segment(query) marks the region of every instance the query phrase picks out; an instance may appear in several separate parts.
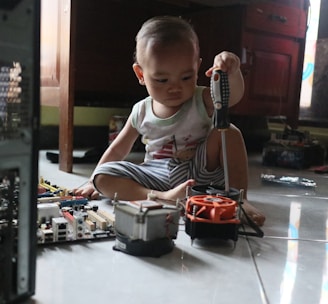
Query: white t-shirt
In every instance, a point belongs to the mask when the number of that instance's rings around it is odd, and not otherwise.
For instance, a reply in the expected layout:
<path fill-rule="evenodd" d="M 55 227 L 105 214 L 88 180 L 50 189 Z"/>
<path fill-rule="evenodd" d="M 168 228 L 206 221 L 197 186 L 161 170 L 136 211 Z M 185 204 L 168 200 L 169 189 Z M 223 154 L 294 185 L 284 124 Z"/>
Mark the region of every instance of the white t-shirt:
<path fill-rule="evenodd" d="M 142 141 L 145 145 L 146 152 L 145 157 L 145 161 L 149 160 L 165 158 L 175 158 L 183 161 L 191 159 L 194 155 L 197 145 L 201 142 L 205 140 L 213 125 L 212 120 L 208 115 L 203 101 L 202 94 L 204 87 L 196 87 L 193 97 L 185 103 L 179 111 L 172 116 L 164 119 L 156 117 L 152 110 L 152 98 L 149 96 L 135 104 L 131 112 L 132 118 L 132 125 L 142 136 Z"/>

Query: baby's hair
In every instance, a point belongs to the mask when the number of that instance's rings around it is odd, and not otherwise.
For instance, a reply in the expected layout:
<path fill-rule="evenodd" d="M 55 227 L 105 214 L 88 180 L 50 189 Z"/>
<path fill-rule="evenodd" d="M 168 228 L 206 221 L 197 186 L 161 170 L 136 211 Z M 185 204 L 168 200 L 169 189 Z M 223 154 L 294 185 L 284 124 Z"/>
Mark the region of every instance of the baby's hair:
<path fill-rule="evenodd" d="M 189 40 L 193 42 L 197 48 L 198 53 L 199 51 L 199 42 L 198 37 L 191 24 L 185 20 L 180 17 L 170 16 L 158 16 L 150 19 L 145 22 L 137 34 L 136 39 L 136 49 L 134 55 L 134 61 L 137 62 L 138 54 L 138 44 L 139 46 L 143 40 L 144 43 L 152 39 L 160 44 L 167 45 L 182 41 Z"/>

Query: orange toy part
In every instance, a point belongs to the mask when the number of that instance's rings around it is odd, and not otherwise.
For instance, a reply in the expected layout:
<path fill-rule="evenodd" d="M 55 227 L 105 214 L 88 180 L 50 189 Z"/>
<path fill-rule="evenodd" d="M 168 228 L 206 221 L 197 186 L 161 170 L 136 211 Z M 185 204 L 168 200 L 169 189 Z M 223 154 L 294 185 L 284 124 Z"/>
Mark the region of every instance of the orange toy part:
<path fill-rule="evenodd" d="M 201 222 L 221 224 L 230 223 L 240 223 L 240 220 L 236 218 L 237 202 L 229 198 L 221 196 L 205 195 L 197 195 L 189 198 L 186 204 L 186 215 L 191 221 L 196 222 Z"/>

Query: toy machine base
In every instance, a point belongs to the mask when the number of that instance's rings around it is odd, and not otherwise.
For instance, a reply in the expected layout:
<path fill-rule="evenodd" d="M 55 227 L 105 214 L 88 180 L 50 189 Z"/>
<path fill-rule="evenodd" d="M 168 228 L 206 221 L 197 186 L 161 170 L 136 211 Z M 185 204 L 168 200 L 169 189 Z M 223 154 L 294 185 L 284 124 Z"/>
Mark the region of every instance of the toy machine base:
<path fill-rule="evenodd" d="M 228 194 L 220 187 L 209 185 L 205 185 L 203 186 L 196 186 L 191 189 L 192 196 L 188 200 L 186 206 L 186 212 L 185 231 L 192 239 L 217 238 L 226 240 L 230 239 L 234 241 L 238 241 L 238 232 L 240 224 L 238 213 L 238 204 L 240 196 L 240 191 L 231 187 Z"/>
<path fill-rule="evenodd" d="M 229 240 L 238 241 L 238 230 L 239 226 L 237 223 L 233 224 L 224 224 L 202 223 L 197 223 L 192 220 L 187 218 L 185 224 L 185 232 L 189 235 L 192 240 L 197 239 L 212 238 L 216 238 L 225 240 Z"/>
<path fill-rule="evenodd" d="M 196 238 L 221 238 L 219 239 L 238 241 L 238 235 L 261 237 L 265 236 L 263 232 L 260 228 L 246 213 L 242 206 L 242 191 L 232 188 L 229 189 L 229 193 L 216 186 L 208 185 L 203 186 L 196 186 L 191 189 L 192 196 L 188 200 L 186 204 L 186 213 L 185 230 L 192 240 Z M 240 218 L 241 213 L 248 225 L 253 231 L 246 231 L 240 229 L 242 225 Z"/>
<path fill-rule="evenodd" d="M 126 236 L 116 232 L 116 237 L 115 244 L 112 249 L 119 251 L 135 256 L 159 257 L 172 251 L 174 247 L 174 243 L 172 239 L 168 238 L 164 238 L 148 241 L 144 241 L 140 239 L 136 240 L 133 240 Z"/>
<path fill-rule="evenodd" d="M 113 249 L 135 256 L 139 256 L 158 257 L 172 251 L 174 247 L 173 239 L 177 238 L 181 208 L 169 205 L 163 205 L 151 200 L 145 200 L 143 201 L 132 201 L 115 204 L 115 220 L 116 241 Z"/>

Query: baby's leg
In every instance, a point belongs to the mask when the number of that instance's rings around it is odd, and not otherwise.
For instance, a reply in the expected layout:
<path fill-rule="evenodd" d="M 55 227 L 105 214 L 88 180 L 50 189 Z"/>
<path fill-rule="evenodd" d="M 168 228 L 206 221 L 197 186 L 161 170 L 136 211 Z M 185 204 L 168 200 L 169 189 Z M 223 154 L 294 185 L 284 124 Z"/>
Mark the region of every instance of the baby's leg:
<path fill-rule="evenodd" d="M 243 207 L 248 216 L 259 226 L 263 226 L 266 218 L 265 218 L 264 214 L 248 202 L 249 201 L 245 198 L 243 201 Z M 243 215 L 241 218 L 241 221 L 247 224 L 247 220 L 243 218 Z"/>
<path fill-rule="evenodd" d="M 222 132 L 225 132 L 226 146 L 227 160 L 229 179 L 229 188 L 244 189 L 244 202 L 243 206 L 246 212 L 258 225 L 262 226 L 265 220 L 265 216 L 247 201 L 248 175 L 248 162 L 246 149 L 242 134 L 241 134 L 240 130 L 233 125 L 231 125 L 229 129 Z M 207 169 L 212 170 L 218 165 L 223 166 L 223 159 L 221 135 L 220 131 L 213 129 L 208 137 L 207 148 L 207 161 L 210 167 Z M 218 159 L 217 155 L 221 155 Z"/>
<path fill-rule="evenodd" d="M 125 178 L 112 176 L 103 174 L 100 174 L 95 177 L 94 182 L 97 188 L 104 196 L 113 198 L 116 193 L 119 200 L 141 200 L 146 199 L 149 193 L 152 193 L 156 198 L 164 200 L 174 202 L 178 199 L 183 199 L 186 195 L 186 190 L 188 186 L 194 185 L 194 180 L 188 180 L 174 188 L 167 191 L 160 191 L 152 189 L 147 188 L 135 181 L 129 178 Z"/>

